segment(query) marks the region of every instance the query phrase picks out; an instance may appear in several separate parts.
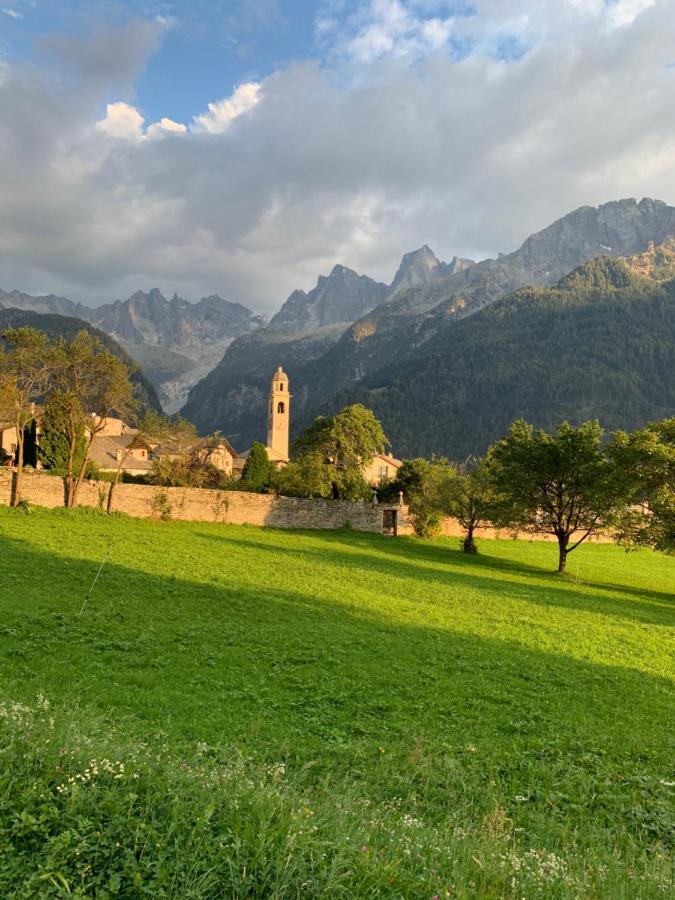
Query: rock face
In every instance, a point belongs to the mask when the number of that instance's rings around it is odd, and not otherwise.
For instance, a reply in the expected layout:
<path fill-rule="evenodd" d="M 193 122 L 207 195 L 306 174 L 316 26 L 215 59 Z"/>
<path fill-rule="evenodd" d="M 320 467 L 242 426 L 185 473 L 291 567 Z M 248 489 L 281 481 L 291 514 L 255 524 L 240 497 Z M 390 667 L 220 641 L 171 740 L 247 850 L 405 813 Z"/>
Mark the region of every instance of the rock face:
<path fill-rule="evenodd" d="M 388 292 L 387 286 L 341 265 L 336 265 L 328 277 L 319 276 L 316 287 L 307 293 L 302 290 L 296 290 L 287 299 L 280 310 L 271 320 L 268 327 L 271 333 L 302 333 L 340 324 L 349 324 L 364 315 L 383 301 Z"/>
<path fill-rule="evenodd" d="M 217 295 L 206 297 L 195 303 L 191 303 L 175 294 L 169 302 L 156 288 L 148 292 L 138 291 L 127 300 L 87 310 L 87 316 L 95 325 L 126 344 L 151 344 L 177 348 L 208 344 L 236 337 L 249 331 L 262 321 L 243 305 L 225 300 Z"/>
<path fill-rule="evenodd" d="M 52 314 L 84 318 L 78 315 L 79 305 L 68 299 L 54 295 L 32 296 L 16 290 L 7 292 L 0 289 L 0 307 L 8 309 L 17 309 L 44 314 Z"/>
<path fill-rule="evenodd" d="M 358 316 L 358 302 L 343 304 L 355 318 L 346 328 L 347 313 L 335 314 L 343 301 L 338 291 L 328 290 L 349 272 L 351 280 L 364 278 L 342 267 L 319 282 L 312 293 L 294 292 L 269 327 L 235 340 L 215 370 L 191 390 L 184 412 L 202 430 L 220 429 L 242 447 L 263 436 L 265 393 L 270 371 L 282 364 L 290 376 L 294 397 L 294 429 L 296 433 L 337 394 L 345 398 L 366 378 L 391 365 L 404 366 L 408 359 L 418 360 L 425 347 L 437 335 L 517 289 L 529 285 L 549 286 L 578 266 L 601 255 L 626 256 L 644 251 L 651 240 L 658 245 L 675 233 L 675 209 L 658 200 L 644 199 L 638 203 L 633 198 L 577 209 L 526 239 L 518 250 L 476 263 L 455 257 L 451 263 L 440 262 L 427 245 L 405 256 L 390 286 L 368 295 L 369 310 Z M 390 427 L 389 436 L 397 447 L 397 432 Z M 330 307 L 331 315 L 318 311 Z M 331 303 L 323 300 L 330 293 Z"/>
<path fill-rule="evenodd" d="M 169 301 L 156 288 L 148 292 L 138 291 L 128 299 L 93 308 L 53 295 L 35 297 L 16 291 L 8 292 L 0 291 L 0 303 L 4 307 L 74 317 L 84 320 L 110 335 L 141 365 L 158 392 L 164 410 L 169 413 L 177 412 L 185 402 L 190 387 L 205 377 L 218 362 L 233 339 L 261 326 L 262 319 L 240 304 L 228 301 L 216 295 L 205 297 L 196 303 L 191 303 L 175 294 Z"/>

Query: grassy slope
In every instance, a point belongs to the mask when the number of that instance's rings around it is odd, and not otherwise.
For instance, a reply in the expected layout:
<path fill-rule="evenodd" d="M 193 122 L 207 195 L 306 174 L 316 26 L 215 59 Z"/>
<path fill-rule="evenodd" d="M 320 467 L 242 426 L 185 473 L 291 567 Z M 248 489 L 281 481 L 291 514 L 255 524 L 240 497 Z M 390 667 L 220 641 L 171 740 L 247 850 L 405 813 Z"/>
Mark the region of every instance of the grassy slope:
<path fill-rule="evenodd" d="M 608 896 L 653 896 L 666 889 L 662 871 L 672 827 L 672 740 L 673 560 L 645 553 L 627 555 L 612 546 L 584 546 L 570 558 L 570 580 L 553 577 L 555 549 L 543 543 L 483 542 L 483 555 L 468 559 L 454 549 L 456 542 L 393 540 L 353 533 L 296 533 L 182 523 L 160 523 L 64 512 L 22 514 L 0 508 L 0 675 L 5 696 L 31 703 L 40 691 L 60 706 L 76 704 L 122 723 L 124 731 L 141 738 L 162 728 L 177 754 L 199 741 L 232 747 L 262 764 L 282 761 L 310 787 L 327 777 L 378 803 L 396 800 L 430 823 L 473 834 L 495 831 L 512 847 L 554 850 L 579 861 L 595 854 L 615 861 L 620 873 Z M 82 618 L 75 617 L 110 542 L 113 550 Z M 644 864 L 656 879 L 636 888 L 625 880 Z M 456 862 L 456 893 L 479 891 Z"/>

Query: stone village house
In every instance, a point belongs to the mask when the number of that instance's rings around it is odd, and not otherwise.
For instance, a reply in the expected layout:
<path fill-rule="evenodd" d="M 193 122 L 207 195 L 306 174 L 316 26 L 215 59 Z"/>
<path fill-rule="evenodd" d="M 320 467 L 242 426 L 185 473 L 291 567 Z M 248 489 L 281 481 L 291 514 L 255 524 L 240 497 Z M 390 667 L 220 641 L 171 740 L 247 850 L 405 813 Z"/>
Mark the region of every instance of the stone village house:
<path fill-rule="evenodd" d="M 102 472 L 115 472 L 124 456 L 122 470 L 131 474 L 145 474 L 151 472 L 153 460 L 161 456 L 176 456 L 190 448 L 167 445 L 151 445 L 137 437 L 137 431 L 119 419 L 111 417 L 106 420 L 105 426 L 93 441 L 91 458 Z M 288 376 L 279 366 L 271 381 L 268 403 L 267 434 L 266 450 L 270 462 L 277 467 L 285 466 L 290 460 L 290 412 L 291 396 Z M 204 449 L 204 461 L 214 465 L 227 475 L 241 475 L 251 448 L 238 454 L 224 437 L 220 442 L 215 448 Z M 363 466 L 363 476 L 375 488 L 385 480 L 393 480 L 402 462 L 391 455 L 379 454 L 374 457 L 369 464 Z"/>

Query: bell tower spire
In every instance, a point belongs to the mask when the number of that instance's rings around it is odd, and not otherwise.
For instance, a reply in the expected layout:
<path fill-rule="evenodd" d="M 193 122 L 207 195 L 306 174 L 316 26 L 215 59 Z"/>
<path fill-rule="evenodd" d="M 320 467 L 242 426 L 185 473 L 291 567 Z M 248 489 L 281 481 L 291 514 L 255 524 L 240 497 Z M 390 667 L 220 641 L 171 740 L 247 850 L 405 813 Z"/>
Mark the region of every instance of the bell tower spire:
<path fill-rule="evenodd" d="M 280 365 L 272 378 L 269 400 L 267 446 L 278 454 L 285 460 L 289 459 L 290 396 L 288 378 Z"/>

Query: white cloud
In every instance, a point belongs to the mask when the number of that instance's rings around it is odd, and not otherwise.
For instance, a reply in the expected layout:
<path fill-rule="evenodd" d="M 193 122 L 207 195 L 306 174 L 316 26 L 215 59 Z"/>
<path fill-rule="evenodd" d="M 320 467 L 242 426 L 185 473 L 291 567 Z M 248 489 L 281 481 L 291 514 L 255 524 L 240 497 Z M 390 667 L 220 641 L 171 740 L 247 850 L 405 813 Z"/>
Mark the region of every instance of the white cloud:
<path fill-rule="evenodd" d="M 261 98 L 261 84 L 254 82 L 247 82 L 238 86 L 230 97 L 208 104 L 208 112 L 194 117 L 194 130 L 214 134 L 219 134 L 225 132 L 234 120 L 251 109 L 258 104 Z"/>
<path fill-rule="evenodd" d="M 17 20 L 24 18 L 21 13 L 11 8 L 3 8 L 2 11 L 7 16 Z"/>
<path fill-rule="evenodd" d="M 165 117 L 150 125 L 144 130 L 145 119 L 135 107 L 122 101 L 106 104 L 106 114 L 104 118 L 96 122 L 96 128 L 110 138 L 135 142 L 143 140 L 160 138 L 169 134 L 184 134 L 188 131 L 186 125 Z"/>
<path fill-rule="evenodd" d="M 106 117 L 96 122 L 96 128 L 111 138 L 130 140 L 142 140 L 144 118 L 136 108 L 124 102 L 107 103 L 106 110 Z"/>
<path fill-rule="evenodd" d="M 182 123 L 177 122 L 164 116 L 160 121 L 152 124 L 147 128 L 146 135 L 150 139 L 164 136 L 168 134 L 183 134 L 187 132 L 187 127 Z"/>
<path fill-rule="evenodd" d="M 59 65 L 43 71 L 6 62 L 0 78 L 0 286 L 57 292 L 90 303 L 156 285 L 195 298 L 215 291 L 261 310 L 274 311 L 294 287 L 309 287 L 338 261 L 382 279 L 391 279 L 401 254 L 427 241 L 440 256 L 490 254 L 515 248 L 525 236 L 573 208 L 627 196 L 654 196 L 675 203 L 675 122 L 671 109 L 674 89 L 675 0 L 660 0 L 636 12 L 632 21 L 614 25 L 612 6 L 574 5 L 568 0 L 480 0 L 477 17 L 456 18 L 450 35 L 473 40 L 478 50 L 453 63 L 446 52 L 399 57 L 392 52 L 358 65 L 358 78 L 343 77 L 343 58 L 287 66 L 260 83 L 244 84 L 188 127 L 162 120 L 146 125 L 141 112 L 127 102 L 105 105 L 110 97 L 133 97 L 133 80 L 155 45 L 155 32 L 143 28 L 96 35 L 93 47 L 58 41 Z M 520 60 L 500 59 L 491 51 L 503 35 L 515 35 L 531 49 Z M 407 5 L 415 20 L 446 20 L 448 10 L 432 2 Z M 59 75 L 68 58 L 75 59 L 77 78 Z M 368 26 L 365 21 L 350 25 L 349 39 Z"/>
<path fill-rule="evenodd" d="M 384 57 L 422 58 L 446 45 L 450 37 L 454 21 L 453 17 L 441 18 L 436 16 L 425 17 L 400 0 L 370 0 L 369 4 L 347 18 L 346 32 L 350 37 L 339 35 L 336 42 L 336 50 L 343 53 L 356 62 L 368 64 Z M 326 27 L 326 20 L 322 18 L 319 22 L 320 33 L 331 33 Z"/>

